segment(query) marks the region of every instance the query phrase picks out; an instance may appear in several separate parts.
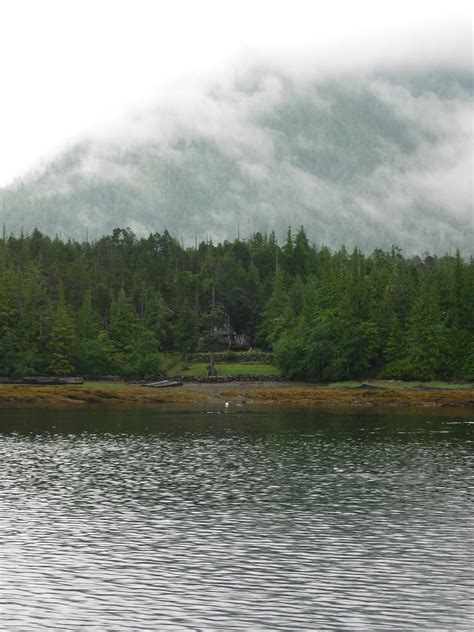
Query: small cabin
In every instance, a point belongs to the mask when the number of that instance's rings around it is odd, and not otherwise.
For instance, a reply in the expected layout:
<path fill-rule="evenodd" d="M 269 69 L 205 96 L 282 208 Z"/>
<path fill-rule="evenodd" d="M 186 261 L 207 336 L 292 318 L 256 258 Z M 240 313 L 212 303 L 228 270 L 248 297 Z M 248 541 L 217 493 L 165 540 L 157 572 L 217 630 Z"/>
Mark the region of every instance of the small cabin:
<path fill-rule="evenodd" d="M 243 334 L 239 334 L 232 332 L 229 337 L 229 349 L 236 351 L 245 351 L 250 349 L 251 347 L 252 340 L 250 336 Z"/>

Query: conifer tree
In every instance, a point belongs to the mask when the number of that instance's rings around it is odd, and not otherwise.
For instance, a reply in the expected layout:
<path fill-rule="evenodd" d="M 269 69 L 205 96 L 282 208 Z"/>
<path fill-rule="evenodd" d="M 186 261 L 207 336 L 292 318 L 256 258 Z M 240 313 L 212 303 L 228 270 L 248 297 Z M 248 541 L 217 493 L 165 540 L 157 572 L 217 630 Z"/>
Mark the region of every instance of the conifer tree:
<path fill-rule="evenodd" d="M 178 315 L 174 328 L 174 334 L 175 348 L 181 352 L 183 357 L 189 352 L 197 351 L 199 344 L 199 316 L 196 308 L 188 304 L 183 306 Z"/>
<path fill-rule="evenodd" d="M 174 312 L 167 304 L 161 293 L 158 291 L 149 294 L 147 297 L 144 314 L 144 326 L 155 335 L 158 345 L 160 349 L 170 349 L 172 344 L 172 327 Z"/>
<path fill-rule="evenodd" d="M 290 229 L 284 247 L 279 248 L 274 233 L 215 244 L 208 240 L 187 249 L 165 231 L 140 240 L 128 229 L 119 229 L 91 244 L 52 239 L 38 232 L 0 239 L 0 374 L 15 375 L 78 371 L 83 374 L 157 375 L 162 360 L 158 350 L 187 352 L 198 348 L 202 316 L 211 312 L 213 289 L 216 302 L 237 332 L 254 335 L 254 345 L 274 349 L 285 374 L 310 380 L 328 380 L 381 375 L 416 379 L 449 378 L 472 379 L 474 327 L 474 258 L 466 261 L 460 254 L 404 258 L 396 246 L 389 252 L 376 251 L 370 256 L 356 249 L 350 254 L 343 248 L 333 254 L 328 248 L 311 246 L 302 228 L 293 236 Z M 72 316 L 77 330 L 70 326 Z"/>
<path fill-rule="evenodd" d="M 265 345 L 273 345 L 284 333 L 288 323 L 291 318 L 291 307 L 288 296 L 286 276 L 283 270 L 279 269 L 274 278 L 272 292 L 263 314 L 262 323 L 258 333 L 258 340 Z"/>
<path fill-rule="evenodd" d="M 85 295 L 80 309 L 77 315 L 77 334 L 81 340 L 96 338 L 100 331 L 100 322 L 97 313 L 93 310 L 91 292 L 89 289 Z"/>
<path fill-rule="evenodd" d="M 440 314 L 439 301 L 435 288 L 430 287 L 425 279 L 418 295 L 415 299 L 409 319 L 409 325 L 407 333 L 407 352 L 405 360 L 408 374 L 415 379 L 427 380 L 445 376 L 445 359 L 448 348 L 447 341 L 447 331 Z"/>
<path fill-rule="evenodd" d="M 54 312 L 49 349 L 49 360 L 48 371 L 54 375 L 58 376 L 71 374 L 74 370 L 73 361 L 73 356 L 76 349 L 77 341 L 74 322 L 65 300 L 63 285 L 60 285 L 58 302 Z"/>
<path fill-rule="evenodd" d="M 384 372 L 386 376 L 394 378 L 401 378 L 407 375 L 408 371 L 405 360 L 407 351 L 406 346 L 406 333 L 397 315 L 394 313 L 391 319 L 388 337 L 384 352 L 384 358 L 386 362 L 386 366 Z"/>

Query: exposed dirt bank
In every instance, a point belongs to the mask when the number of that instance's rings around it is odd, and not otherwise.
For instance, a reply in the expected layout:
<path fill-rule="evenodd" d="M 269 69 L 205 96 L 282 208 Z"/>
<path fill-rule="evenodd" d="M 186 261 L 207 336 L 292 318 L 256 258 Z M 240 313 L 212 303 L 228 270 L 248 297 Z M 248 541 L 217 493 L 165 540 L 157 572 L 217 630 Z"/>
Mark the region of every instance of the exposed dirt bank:
<path fill-rule="evenodd" d="M 13 407 L 79 407 L 88 405 L 109 406 L 135 406 L 154 405 L 163 403 L 192 404 L 245 404 L 312 406 L 369 406 L 392 407 L 453 407 L 474 408 L 474 389 L 452 389 L 440 390 L 413 388 L 399 389 L 331 388 L 309 385 L 296 385 L 292 383 L 273 383 L 257 384 L 236 382 L 231 384 L 186 384 L 178 388 L 154 389 L 115 383 L 93 384 L 87 383 L 80 386 L 52 386 L 0 385 L 0 408 Z"/>

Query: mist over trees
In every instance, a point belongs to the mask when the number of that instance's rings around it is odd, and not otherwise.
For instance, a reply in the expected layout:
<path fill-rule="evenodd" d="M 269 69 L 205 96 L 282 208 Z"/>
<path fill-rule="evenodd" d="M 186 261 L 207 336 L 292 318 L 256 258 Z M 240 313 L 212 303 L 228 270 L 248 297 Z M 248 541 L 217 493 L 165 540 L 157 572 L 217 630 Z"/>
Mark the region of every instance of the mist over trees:
<path fill-rule="evenodd" d="M 408 256 L 426 251 L 440 255 L 458 248 L 465 257 L 473 253 L 472 160 L 472 75 L 470 70 L 433 66 L 414 69 L 394 67 L 366 73 L 300 75 L 296 68 L 285 73 L 271 68 L 245 68 L 227 83 L 219 82 L 190 103 L 178 103 L 141 110 L 111 134 L 80 139 L 37 171 L 0 190 L 0 222 L 5 223 L 9 232 L 32 231 L 35 226 L 47 235 L 96 239 L 119 226 L 128 226 L 141 237 L 162 226 L 189 245 L 211 233 L 215 240 L 235 239 L 239 222 L 242 233 L 275 231 L 279 239 L 283 239 L 288 223 L 304 226 L 311 240 L 334 249 L 358 247 L 366 253 L 398 244 Z"/>
<path fill-rule="evenodd" d="M 211 324 L 227 318 L 234 331 L 252 336 L 254 346 L 273 351 L 283 373 L 291 378 L 321 382 L 355 378 L 474 379 L 474 260 L 465 261 L 459 253 L 438 257 L 427 254 L 405 258 L 397 247 L 367 255 L 358 249 L 333 251 L 310 244 L 303 227 L 294 233 L 289 229 L 285 242 L 279 245 L 274 234 L 254 233 L 250 238 L 219 243 L 203 242 L 186 248 L 166 231 L 139 238 L 129 229 L 117 229 L 93 243 L 53 239 L 35 230 L 30 235 L 10 236 L 0 240 L 0 374 L 6 376 L 44 373 L 58 375 L 76 374 L 91 375 L 118 374 L 130 377 L 153 377 L 161 372 L 163 352 L 183 353 L 198 350 Z"/>

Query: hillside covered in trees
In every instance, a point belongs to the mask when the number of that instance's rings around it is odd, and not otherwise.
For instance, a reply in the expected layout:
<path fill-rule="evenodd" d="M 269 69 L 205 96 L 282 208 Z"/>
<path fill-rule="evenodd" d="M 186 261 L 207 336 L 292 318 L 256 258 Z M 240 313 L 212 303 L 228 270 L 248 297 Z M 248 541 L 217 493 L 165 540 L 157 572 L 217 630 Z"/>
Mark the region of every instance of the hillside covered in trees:
<path fill-rule="evenodd" d="M 218 347 L 212 335 L 225 320 L 235 332 L 251 336 L 255 347 L 272 350 L 283 373 L 291 378 L 318 382 L 371 377 L 430 379 L 474 379 L 474 260 L 466 261 L 458 254 L 404 258 L 399 249 L 375 250 L 369 257 L 358 250 L 332 252 L 328 248 L 311 246 L 302 227 L 293 237 L 290 230 L 285 245 L 278 245 L 274 235 L 253 234 L 249 239 L 217 244 L 203 242 L 188 249 L 166 232 L 139 239 L 128 229 L 118 229 L 91 244 L 52 239 L 35 230 L 31 235 L 11 236 L 0 240 L 0 372 L 1 376 L 37 374 L 121 375 L 131 377 L 150 377 L 160 374 L 163 353 L 177 350 L 181 353 Z"/>
<path fill-rule="evenodd" d="M 186 107 L 180 98 L 169 110 L 166 104 L 138 109 L 132 120 L 124 120 L 115 133 L 92 135 L 57 153 L 37 169 L 0 188 L 0 219 L 11 233 L 36 227 L 45 234 L 71 237 L 81 241 L 111 233 L 116 226 L 130 226 L 137 235 L 145 236 L 156 229 L 157 223 L 188 243 L 210 231 L 217 241 L 234 238 L 238 221 L 247 235 L 257 231 L 285 235 L 290 208 L 293 226 L 304 225 L 308 235 L 336 250 L 343 242 L 350 251 L 356 245 L 365 252 L 397 244 L 410 256 L 427 250 L 440 256 L 459 247 L 463 255 L 471 253 L 473 237 L 472 214 L 472 67 L 444 68 L 437 63 L 415 69 L 401 66 L 348 75 L 311 72 L 304 78 L 297 68 L 285 70 L 263 65 L 244 67 L 232 78 L 196 95 Z"/>

